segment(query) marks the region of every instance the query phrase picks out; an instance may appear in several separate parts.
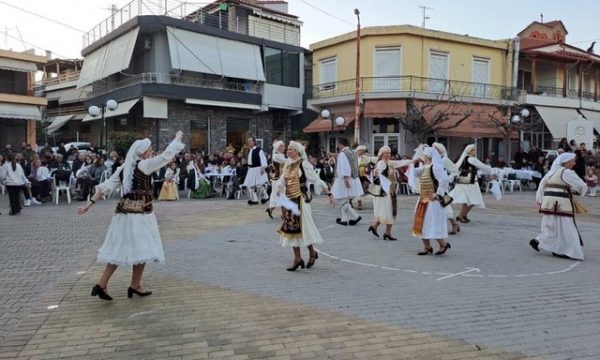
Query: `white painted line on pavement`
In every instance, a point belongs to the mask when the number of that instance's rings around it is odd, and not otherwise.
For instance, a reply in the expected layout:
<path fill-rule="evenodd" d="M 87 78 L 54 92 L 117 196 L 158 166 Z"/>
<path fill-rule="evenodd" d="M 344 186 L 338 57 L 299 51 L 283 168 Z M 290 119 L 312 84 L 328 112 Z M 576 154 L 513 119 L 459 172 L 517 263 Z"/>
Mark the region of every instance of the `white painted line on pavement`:
<path fill-rule="evenodd" d="M 467 268 L 467 270 L 457 273 L 448 275 L 443 277 L 438 278 L 435 280 L 439 281 L 447 279 L 465 274 L 472 272 L 480 272 L 480 269 L 479 269 L 475 267 L 473 268 Z"/>
<path fill-rule="evenodd" d="M 320 231 L 325 230 L 336 226 L 337 225 L 332 225 L 328 226 L 317 230 Z"/>
<path fill-rule="evenodd" d="M 51 305 L 47 307 L 48 310 L 52 310 L 58 308 L 58 305 Z"/>
<path fill-rule="evenodd" d="M 80 275 L 81 275 L 85 274 L 85 271 L 79 271 L 75 274 Z"/>

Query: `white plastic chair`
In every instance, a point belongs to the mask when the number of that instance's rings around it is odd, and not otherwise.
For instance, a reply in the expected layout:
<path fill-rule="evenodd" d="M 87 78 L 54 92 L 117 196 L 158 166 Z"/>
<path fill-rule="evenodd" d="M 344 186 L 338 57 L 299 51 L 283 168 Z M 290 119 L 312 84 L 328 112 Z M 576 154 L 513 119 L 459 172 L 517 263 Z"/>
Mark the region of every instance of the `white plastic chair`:
<path fill-rule="evenodd" d="M 72 203 L 71 202 L 71 195 L 70 191 L 71 187 L 64 181 L 59 181 L 58 185 L 56 185 L 56 179 L 54 175 L 52 178 L 52 189 L 54 197 L 55 203 L 57 206 L 59 202 L 60 193 L 61 191 L 65 191 L 67 198 L 68 204 Z"/>

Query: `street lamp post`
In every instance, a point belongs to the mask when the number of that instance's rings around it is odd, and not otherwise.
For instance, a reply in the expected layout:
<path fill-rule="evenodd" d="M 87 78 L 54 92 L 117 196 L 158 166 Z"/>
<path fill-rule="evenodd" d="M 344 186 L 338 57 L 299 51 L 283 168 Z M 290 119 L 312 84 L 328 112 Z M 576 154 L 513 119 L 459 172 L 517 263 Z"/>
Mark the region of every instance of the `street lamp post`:
<path fill-rule="evenodd" d="M 525 119 L 529 117 L 530 113 L 528 109 L 524 108 L 522 108 L 519 112 L 518 114 L 515 114 L 511 116 L 510 120 L 510 124 L 509 128 L 512 129 L 512 128 L 518 126 Z M 509 161 L 512 159 L 511 142 L 510 136 L 507 142 L 507 149 L 508 153 L 507 154 Z M 519 131 L 519 139 L 521 139 L 521 136 Z M 512 135 L 512 131 L 511 131 L 509 135 Z"/>
<path fill-rule="evenodd" d="M 360 27 L 360 13 L 358 9 L 354 9 L 354 13 L 357 17 L 356 44 L 356 62 L 355 85 L 355 111 L 354 134 L 354 143 L 359 146 L 360 142 Z"/>
<path fill-rule="evenodd" d="M 331 121 L 331 132 L 335 131 L 336 126 L 338 128 L 342 127 L 345 123 L 345 119 L 344 117 L 340 115 L 336 116 L 333 115 L 329 109 L 323 109 L 320 114 L 322 119 L 330 119 Z M 328 147 L 329 149 L 329 145 L 328 143 Z"/>
<path fill-rule="evenodd" d="M 110 99 L 105 102 L 107 103 L 100 106 L 93 105 L 88 108 L 89 115 L 96 117 L 101 115 L 102 123 L 102 132 L 101 141 L 103 141 L 106 152 L 108 150 L 107 141 L 107 127 L 106 118 L 105 114 L 107 109 L 113 111 L 117 109 L 118 105 L 117 101 L 113 100 L 114 99 Z"/>

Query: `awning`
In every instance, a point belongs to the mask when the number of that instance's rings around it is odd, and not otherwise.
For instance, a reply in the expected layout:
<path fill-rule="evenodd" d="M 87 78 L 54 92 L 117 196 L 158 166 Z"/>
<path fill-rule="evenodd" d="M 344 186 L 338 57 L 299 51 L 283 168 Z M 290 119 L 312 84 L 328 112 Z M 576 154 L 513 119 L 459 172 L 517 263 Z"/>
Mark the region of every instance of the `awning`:
<path fill-rule="evenodd" d="M 406 113 L 406 100 L 400 99 L 365 99 L 364 115 L 362 115 L 366 118 L 396 118 L 403 117 Z"/>
<path fill-rule="evenodd" d="M 580 109 L 579 111 L 583 114 L 585 118 L 593 122 L 594 129 L 600 133 L 600 112 Z"/>
<path fill-rule="evenodd" d="M 168 98 L 160 98 L 144 96 L 143 99 L 143 117 L 148 118 L 168 119 Z"/>
<path fill-rule="evenodd" d="M 497 119 L 505 119 L 495 106 L 491 105 L 456 103 L 439 103 L 429 107 L 430 103 L 423 101 L 416 101 L 416 105 L 423 111 L 423 116 L 426 121 L 439 123 L 435 127 L 434 133 L 439 136 L 474 138 L 502 138 L 503 136 L 494 122 L 489 117 L 493 116 Z M 516 138 L 519 135 L 515 132 L 512 136 Z M 445 118 L 445 120 L 435 120 Z"/>
<path fill-rule="evenodd" d="M 109 118 L 128 114 L 130 110 L 140 99 L 132 99 L 134 100 L 129 100 L 118 103 L 117 109 L 112 111 L 108 109 L 105 114 L 105 118 Z M 82 121 L 85 122 L 97 120 L 101 119 L 101 114 L 95 117 L 88 114 Z"/>
<path fill-rule="evenodd" d="M 38 106 L 34 105 L 21 104 L 5 103 L 0 103 L 0 118 L 22 119 L 33 120 L 41 121 L 41 113 Z"/>
<path fill-rule="evenodd" d="M 139 32 L 139 26 L 132 30 L 89 54 L 85 56 L 77 87 L 80 88 L 86 85 L 105 78 L 113 74 L 128 68 L 132 57 L 133 51 Z"/>
<path fill-rule="evenodd" d="M 51 118 L 52 122 L 47 128 L 48 135 L 52 135 L 53 133 L 59 129 L 75 116 L 72 113 L 71 115 L 67 115 L 57 116 L 53 118 Z"/>
<path fill-rule="evenodd" d="M 79 102 L 85 99 L 88 92 L 91 92 L 91 86 L 87 86 L 79 89 L 74 87 L 61 89 L 52 91 L 47 91 L 46 97 L 48 101 L 57 101 L 61 104 L 71 103 L 75 102 Z"/>
<path fill-rule="evenodd" d="M 37 68 L 36 64 L 20 60 L 4 58 L 0 59 L 0 69 L 12 71 L 29 72 L 37 72 Z"/>
<path fill-rule="evenodd" d="M 535 106 L 536 109 L 550 132 L 555 139 L 560 139 L 567 136 L 567 123 L 571 120 L 578 118 L 579 114 L 576 109 L 568 108 L 564 108 L 540 106 Z"/>
<path fill-rule="evenodd" d="M 184 70 L 225 76 L 235 78 L 259 81 L 265 81 L 265 77 L 260 49 L 257 45 L 225 39 L 204 34 L 183 30 L 173 27 L 167 27 L 167 32 L 172 69 Z"/>
<path fill-rule="evenodd" d="M 339 116 L 343 116 L 345 120 L 343 126 L 338 127 L 336 126 L 332 127 L 332 119 L 325 119 L 318 117 L 314 120 L 306 127 L 302 131 L 306 133 L 311 133 L 333 131 L 343 131 L 353 122 L 355 118 L 355 114 L 351 113 L 345 113 L 341 114 L 336 114 L 335 117 Z"/>
<path fill-rule="evenodd" d="M 221 101 L 217 101 L 200 99 L 186 98 L 185 101 L 186 103 L 196 105 L 203 105 L 210 106 L 225 107 L 245 109 L 254 110 L 262 110 L 260 105 L 241 103 Z"/>

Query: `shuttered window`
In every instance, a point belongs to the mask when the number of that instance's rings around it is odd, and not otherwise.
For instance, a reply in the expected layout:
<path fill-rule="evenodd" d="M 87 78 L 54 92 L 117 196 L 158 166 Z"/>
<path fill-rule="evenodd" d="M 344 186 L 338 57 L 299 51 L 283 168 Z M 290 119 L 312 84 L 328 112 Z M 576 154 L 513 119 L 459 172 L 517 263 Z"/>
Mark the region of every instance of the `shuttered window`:
<path fill-rule="evenodd" d="M 337 62 L 336 58 L 329 58 L 331 59 L 321 60 L 320 63 L 320 82 L 319 80 L 321 90 L 331 89 L 335 89 L 335 83 L 337 80 Z"/>
<path fill-rule="evenodd" d="M 436 52 L 431 52 L 429 59 L 429 90 L 433 92 L 442 93 L 446 92 L 447 88 L 447 81 L 449 77 L 448 70 L 448 54 L 444 53 Z"/>
<path fill-rule="evenodd" d="M 400 77 L 402 73 L 401 68 L 401 48 L 397 47 L 383 47 L 381 48 L 375 48 L 374 59 L 374 75 L 375 77 L 373 86 L 375 90 L 401 90 L 401 82 Z"/>
<path fill-rule="evenodd" d="M 487 97 L 490 91 L 489 87 L 490 79 L 489 69 L 490 63 L 488 59 L 477 58 L 473 58 L 472 67 L 472 95 L 476 97 Z"/>

